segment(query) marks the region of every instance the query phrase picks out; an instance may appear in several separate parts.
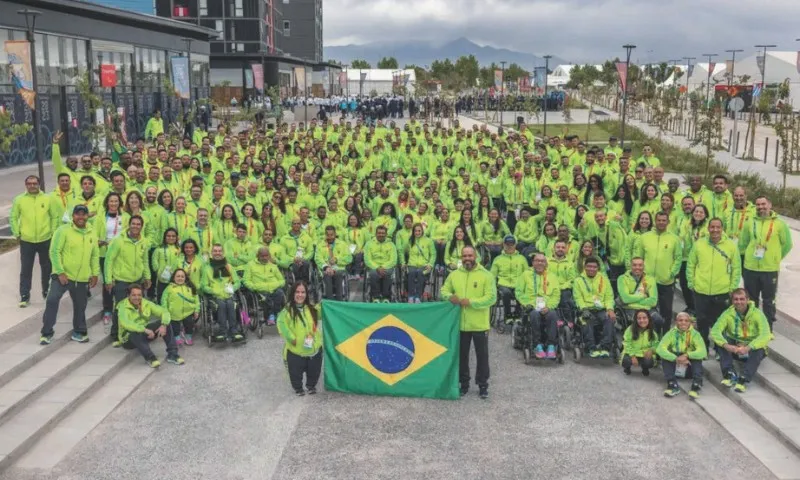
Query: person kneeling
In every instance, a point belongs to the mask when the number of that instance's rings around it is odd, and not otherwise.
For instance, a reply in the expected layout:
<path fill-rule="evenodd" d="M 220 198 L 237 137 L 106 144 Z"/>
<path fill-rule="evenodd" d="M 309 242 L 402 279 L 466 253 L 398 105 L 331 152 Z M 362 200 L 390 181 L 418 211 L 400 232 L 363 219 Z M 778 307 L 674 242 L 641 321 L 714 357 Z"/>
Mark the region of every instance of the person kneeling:
<path fill-rule="evenodd" d="M 724 377 L 721 383 L 727 387 L 734 387 L 735 391 L 743 394 L 746 390 L 746 385 L 754 378 L 758 368 L 766 353 L 766 348 L 771 339 L 771 331 L 765 314 L 751 301 L 745 289 L 740 288 L 733 291 L 731 295 L 732 306 L 725 310 L 715 323 L 711 331 L 711 338 L 719 348 L 717 350 L 720 356 L 720 366 Z M 744 366 L 741 375 L 737 374 L 734 365 L 734 360 L 744 361 Z"/>
<path fill-rule="evenodd" d="M 315 394 L 318 380 L 321 372 L 322 362 L 322 333 L 320 313 L 317 306 L 310 303 L 306 285 L 302 282 L 297 282 L 291 287 L 288 305 L 280 312 L 277 321 L 278 332 L 285 341 L 284 352 L 284 360 L 286 364 L 291 384 L 297 396 L 306 395 L 303 386 L 303 373 L 306 377 L 305 386 L 309 394 Z"/>
<path fill-rule="evenodd" d="M 643 376 L 648 376 L 651 368 L 653 368 L 655 363 L 654 353 L 658 343 L 658 336 L 654 329 L 654 322 L 647 310 L 641 310 L 635 311 L 634 322 L 626 330 L 623 335 L 622 367 L 625 374 L 630 376 L 632 366 L 641 366 Z"/>
<path fill-rule="evenodd" d="M 680 312 L 675 319 L 675 326 L 668 331 L 661 340 L 657 348 L 656 352 L 662 361 L 662 367 L 667 386 L 664 395 L 668 397 L 675 397 L 681 392 L 676 377 L 692 378 L 693 382 L 689 394 L 690 398 L 697 398 L 702 387 L 703 367 L 702 361 L 707 357 L 707 350 L 701 335 L 693 326 L 690 315 L 685 312 Z"/>
<path fill-rule="evenodd" d="M 530 327 L 534 356 L 539 359 L 556 359 L 556 347 L 558 340 L 557 322 L 558 318 L 556 311 L 561 298 L 559 278 L 554 274 L 550 274 L 548 279 L 547 260 L 543 254 L 539 253 L 533 257 L 533 271 L 524 272 L 517 280 L 516 289 L 518 300 L 525 310 L 530 310 L 528 318 Z M 546 333 L 547 351 L 543 349 L 542 334 L 543 329 Z"/>
<path fill-rule="evenodd" d="M 616 316 L 613 309 L 614 305 L 613 292 L 609 280 L 604 273 L 599 273 L 599 260 L 594 257 L 589 257 L 584 263 L 584 273 L 577 277 L 573 285 L 573 293 L 575 302 L 580 312 L 580 323 L 584 342 L 586 349 L 592 358 L 608 358 L 614 341 L 614 323 Z M 595 329 L 596 325 L 602 325 L 602 338 L 598 349 L 595 336 Z"/>
<path fill-rule="evenodd" d="M 184 365 L 184 359 L 178 355 L 178 349 L 170 325 L 170 315 L 168 311 L 152 302 L 143 298 L 143 288 L 137 284 L 133 284 L 128 287 L 128 297 L 118 304 L 117 308 L 119 319 L 119 341 L 125 349 L 137 349 L 152 368 L 160 367 L 160 362 L 150 349 L 149 342 L 158 337 L 163 338 L 167 348 L 167 361 L 176 365 Z M 159 316 L 160 320 L 150 321 L 155 317 Z"/>

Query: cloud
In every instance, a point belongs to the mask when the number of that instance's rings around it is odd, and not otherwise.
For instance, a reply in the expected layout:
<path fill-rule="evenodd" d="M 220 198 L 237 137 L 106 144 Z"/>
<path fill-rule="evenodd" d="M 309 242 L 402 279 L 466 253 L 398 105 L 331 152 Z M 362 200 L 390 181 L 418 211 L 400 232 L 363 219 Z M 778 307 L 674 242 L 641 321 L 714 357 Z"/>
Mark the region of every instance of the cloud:
<path fill-rule="evenodd" d="M 762 0 L 756 3 L 725 0 L 403 0 L 324 0 L 324 43 L 334 45 L 421 40 L 440 43 L 466 36 L 477 43 L 537 54 L 549 53 L 576 62 L 594 62 L 621 55 L 623 43 L 632 43 L 638 46 L 632 58 L 641 62 L 659 61 L 709 53 L 724 55 L 724 49 L 743 48 L 747 56 L 755 51 L 753 45 L 762 43 L 777 44 L 779 50 L 798 50 L 800 43 L 794 41 L 798 34 L 795 19 L 800 17 L 800 0 Z"/>

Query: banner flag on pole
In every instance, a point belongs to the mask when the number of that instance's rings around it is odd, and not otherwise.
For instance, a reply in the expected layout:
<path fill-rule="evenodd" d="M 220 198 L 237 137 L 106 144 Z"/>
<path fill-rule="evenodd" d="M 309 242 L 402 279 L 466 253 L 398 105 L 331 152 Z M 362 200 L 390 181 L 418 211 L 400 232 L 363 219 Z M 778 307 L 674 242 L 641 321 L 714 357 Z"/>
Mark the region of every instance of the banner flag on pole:
<path fill-rule="evenodd" d="M 708 64 L 708 68 L 709 74 L 713 76 L 716 64 L 715 62 L 711 62 Z"/>
<path fill-rule="evenodd" d="M 31 110 L 36 110 L 35 101 L 36 93 L 33 89 L 32 76 L 32 71 L 30 59 L 30 45 L 28 41 L 5 41 L 4 48 L 8 58 L 8 65 L 10 69 L 13 82 L 22 98 Z"/>
<path fill-rule="evenodd" d="M 759 71 L 762 76 L 764 75 L 765 57 L 763 56 L 757 56 L 756 59 L 757 64 Z"/>
<path fill-rule="evenodd" d="M 339 75 L 339 83 L 340 87 L 345 87 L 347 82 L 347 73 L 345 72 L 340 72 Z"/>
<path fill-rule="evenodd" d="M 619 77 L 621 88 L 624 94 L 626 90 L 627 75 L 628 73 L 627 68 L 627 64 L 624 62 L 617 62 L 616 65 Z"/>
<path fill-rule="evenodd" d="M 753 100 L 759 97 L 761 93 L 763 85 L 760 83 L 754 83 L 752 93 Z"/>
<path fill-rule="evenodd" d="M 496 89 L 497 89 L 501 88 L 503 80 L 503 71 L 499 69 L 496 69 L 494 73 L 494 85 Z"/>
<path fill-rule="evenodd" d="M 306 87 L 306 72 L 305 67 L 295 67 L 294 69 L 295 73 L 296 85 L 298 92 L 303 92 L 303 95 L 305 95 Z"/>
<path fill-rule="evenodd" d="M 260 92 L 263 92 L 264 88 L 263 65 L 259 63 L 252 63 L 251 66 L 254 82 L 254 88 Z"/>
<path fill-rule="evenodd" d="M 800 73 L 800 51 L 798 51 L 797 53 L 796 64 L 796 68 L 799 75 Z"/>
<path fill-rule="evenodd" d="M 695 65 L 690 65 L 692 64 L 688 65 L 687 74 L 687 78 L 689 78 L 692 76 L 694 69 Z"/>
<path fill-rule="evenodd" d="M 459 347 L 461 308 L 446 302 L 434 302 L 422 304 L 388 304 L 326 301 L 322 301 L 322 315 L 324 363 L 324 381 L 326 390 L 360 394 L 450 399 L 459 399 Z"/>
<path fill-rule="evenodd" d="M 175 95 L 182 99 L 190 99 L 189 74 L 189 66 L 188 57 L 182 56 L 173 56 L 171 59 L 172 81 Z"/>

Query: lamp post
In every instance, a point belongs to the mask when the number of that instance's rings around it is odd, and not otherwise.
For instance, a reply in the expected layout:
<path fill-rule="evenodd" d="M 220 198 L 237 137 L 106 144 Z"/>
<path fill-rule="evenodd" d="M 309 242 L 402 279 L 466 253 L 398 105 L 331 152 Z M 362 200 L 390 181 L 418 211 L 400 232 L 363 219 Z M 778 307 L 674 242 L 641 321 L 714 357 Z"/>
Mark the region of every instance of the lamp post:
<path fill-rule="evenodd" d="M 683 59 L 687 61 L 686 78 L 686 90 L 685 97 L 681 103 L 680 123 L 684 123 L 683 115 L 684 108 L 688 109 L 689 91 L 689 79 L 692 67 L 691 62 L 697 58 L 695 57 L 683 57 Z M 679 134 L 682 134 L 683 130 L 682 126 L 679 125 Z"/>
<path fill-rule="evenodd" d="M 753 98 L 751 107 L 750 126 L 750 142 L 747 155 L 750 159 L 754 157 L 755 136 L 756 128 L 756 121 L 755 117 L 756 111 L 756 99 Z M 760 95 L 764 95 L 765 83 L 766 59 L 767 48 L 774 48 L 778 45 L 755 45 L 756 48 L 764 49 L 762 51 L 761 80 L 761 91 Z"/>
<path fill-rule="evenodd" d="M 500 100 L 498 103 L 498 108 L 500 111 L 500 126 L 503 126 L 504 94 L 504 73 L 506 61 L 501 61 L 501 89 Z"/>
<path fill-rule="evenodd" d="M 43 153 L 44 155 L 41 133 L 41 114 L 40 110 L 37 106 L 38 85 L 35 44 L 35 28 L 36 18 L 42 13 L 38 11 L 25 8 L 25 9 L 16 11 L 18 15 L 23 15 L 25 19 L 27 40 L 30 46 L 30 56 L 32 88 L 35 94 L 34 101 L 34 106 L 33 127 L 36 146 L 36 159 L 38 166 L 38 171 L 41 190 L 46 191 L 45 183 L 43 161 Z"/>
<path fill-rule="evenodd" d="M 630 63 L 631 51 L 637 47 L 631 44 L 626 44 L 622 47 L 626 49 L 626 62 L 625 81 L 623 87 L 623 104 L 622 117 L 620 141 L 621 148 L 624 148 L 625 134 L 625 127 L 627 107 L 628 83 L 628 76 Z"/>
<path fill-rule="evenodd" d="M 734 144 L 732 149 L 734 157 L 738 151 L 737 131 L 738 127 L 738 112 L 733 112 L 733 120 L 734 118 L 733 128 L 731 136 L 731 140 Z M 733 83 L 735 67 L 735 58 L 737 52 L 743 52 L 743 49 L 730 49 L 725 51 L 732 54 L 731 67 L 731 71 L 725 73 L 728 77 L 728 86 L 730 87 Z"/>
<path fill-rule="evenodd" d="M 552 55 L 544 55 L 543 57 L 545 60 L 545 73 L 544 92 L 543 96 L 544 102 L 544 131 L 543 135 L 547 137 L 547 112 L 548 108 L 547 99 L 547 85 L 549 70 L 549 59 L 552 58 Z"/>
<path fill-rule="evenodd" d="M 704 53 L 702 55 L 708 58 L 708 70 L 706 86 L 706 105 L 708 106 L 709 102 L 710 88 L 710 80 L 712 75 L 711 60 L 712 58 L 717 56 L 717 54 L 710 54 Z"/>
<path fill-rule="evenodd" d="M 187 71 L 188 76 L 189 96 L 189 104 L 191 109 L 192 95 L 192 81 L 191 74 L 192 76 L 191 56 L 191 49 L 192 39 L 187 37 L 181 39 L 185 44 L 186 48 L 186 52 L 185 56 L 187 57 L 188 69 L 188 73 Z"/>
<path fill-rule="evenodd" d="M 728 86 L 731 86 L 733 82 L 735 66 L 735 58 L 737 52 L 742 52 L 745 50 L 739 49 L 729 49 L 724 51 L 727 53 L 732 53 L 731 66 L 731 71 L 725 73 L 728 77 Z"/>

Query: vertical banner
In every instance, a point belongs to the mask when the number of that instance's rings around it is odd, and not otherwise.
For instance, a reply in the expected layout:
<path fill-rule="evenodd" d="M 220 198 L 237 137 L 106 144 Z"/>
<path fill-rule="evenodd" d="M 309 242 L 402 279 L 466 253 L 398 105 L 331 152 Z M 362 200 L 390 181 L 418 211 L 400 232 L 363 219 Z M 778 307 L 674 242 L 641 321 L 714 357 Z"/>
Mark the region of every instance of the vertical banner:
<path fill-rule="evenodd" d="M 755 83 L 753 86 L 752 92 L 752 96 L 754 100 L 758 98 L 759 97 L 762 90 L 763 85 L 760 83 Z"/>
<path fill-rule="evenodd" d="M 339 75 L 339 86 L 343 88 L 346 86 L 347 80 L 347 73 L 345 72 L 340 72 Z"/>
<path fill-rule="evenodd" d="M 172 80 L 175 96 L 176 96 L 182 99 L 190 99 L 189 68 L 188 57 L 180 56 L 174 56 L 170 58 L 172 75 Z"/>
<path fill-rule="evenodd" d="M 687 79 L 691 77 L 693 73 L 695 65 L 693 65 L 689 64 L 687 70 Z"/>
<path fill-rule="evenodd" d="M 545 85 L 546 79 L 546 71 L 544 67 L 536 67 L 534 70 L 534 86 L 538 89 L 543 89 Z"/>
<path fill-rule="evenodd" d="M 496 69 L 494 73 L 494 85 L 496 89 L 502 88 L 501 87 L 503 80 L 503 71 L 499 69 Z"/>
<path fill-rule="evenodd" d="M 726 60 L 725 65 L 726 70 L 726 74 L 729 75 L 734 69 L 734 64 L 732 60 Z M 733 84 L 733 80 L 731 77 L 731 81 Z M 800 57 L 800 51 L 799 53 L 799 59 Z"/>
<path fill-rule="evenodd" d="M 294 67 L 296 83 L 298 94 L 302 91 L 304 97 L 306 94 L 306 72 L 305 67 Z"/>
<path fill-rule="evenodd" d="M 4 48 L 8 58 L 8 64 L 11 71 L 12 79 L 21 97 L 31 110 L 35 110 L 35 101 L 36 93 L 33 89 L 32 70 L 30 60 L 30 45 L 28 41 L 5 41 Z"/>
<path fill-rule="evenodd" d="M 106 88 L 116 87 L 117 83 L 116 66 L 108 64 L 100 64 L 100 86 Z"/>
<path fill-rule="evenodd" d="M 627 78 L 628 71 L 627 70 L 627 66 L 625 62 L 617 62 L 616 67 L 618 72 L 620 83 L 620 87 L 624 94 L 626 92 Z"/>
<path fill-rule="evenodd" d="M 327 94 L 330 92 L 331 88 L 330 75 L 328 71 L 327 70 L 322 72 L 322 81 L 323 91 Z"/>
<path fill-rule="evenodd" d="M 410 76 L 409 74 L 403 74 L 403 86 L 407 86 L 408 82 L 409 82 Z"/>
<path fill-rule="evenodd" d="M 708 64 L 708 68 L 709 74 L 713 76 L 716 65 L 716 63 L 715 62 L 711 62 Z"/>
<path fill-rule="evenodd" d="M 797 53 L 796 64 L 796 68 L 799 75 L 800 73 L 800 51 L 798 51 Z"/>
<path fill-rule="evenodd" d="M 253 71 L 250 69 L 245 69 L 244 73 L 245 75 L 245 87 L 246 89 L 250 89 L 254 88 L 254 78 Z"/>
<path fill-rule="evenodd" d="M 756 61 L 759 71 L 762 76 L 764 75 L 765 57 L 763 56 L 756 56 Z"/>
<path fill-rule="evenodd" d="M 254 63 L 251 66 L 254 83 L 254 87 L 259 93 L 263 93 L 264 89 L 263 64 Z"/>

